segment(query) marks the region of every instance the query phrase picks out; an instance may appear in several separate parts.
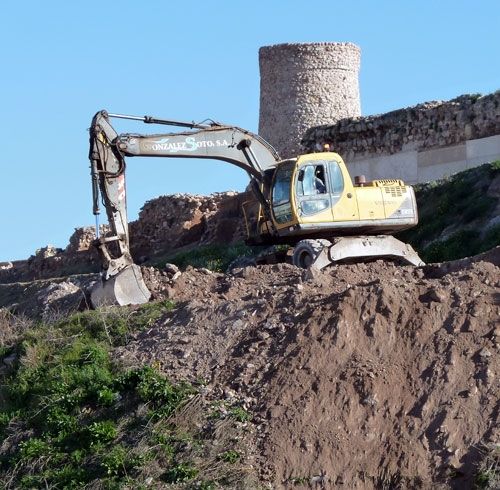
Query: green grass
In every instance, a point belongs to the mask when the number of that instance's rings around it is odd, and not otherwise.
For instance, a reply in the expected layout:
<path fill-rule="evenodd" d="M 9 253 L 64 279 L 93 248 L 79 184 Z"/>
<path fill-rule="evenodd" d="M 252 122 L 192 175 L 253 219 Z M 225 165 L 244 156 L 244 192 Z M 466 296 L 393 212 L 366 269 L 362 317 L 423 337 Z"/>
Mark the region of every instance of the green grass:
<path fill-rule="evenodd" d="M 220 460 L 228 463 L 233 464 L 239 461 L 241 457 L 240 453 L 234 450 L 229 450 L 220 454 L 219 457 Z"/>
<path fill-rule="evenodd" d="M 474 488 L 481 489 L 498 489 L 500 486 L 500 446 L 497 444 L 488 444 L 480 446 L 479 450 L 481 455 L 481 460 L 479 464 L 475 475 Z"/>
<path fill-rule="evenodd" d="M 163 316 L 172 311 L 175 306 L 173 302 L 169 300 L 147 303 L 138 307 L 132 308 L 121 308 L 113 307 L 96 310 L 89 310 L 74 314 L 69 318 L 56 323 L 54 329 L 62 329 L 69 335 L 79 335 L 83 332 L 88 333 L 92 338 L 109 343 L 114 346 L 126 344 L 129 339 L 130 333 L 142 330 L 148 328 Z"/>
<path fill-rule="evenodd" d="M 419 226 L 398 234 L 398 238 L 411 244 L 426 262 L 438 262 L 458 259 L 488 250 L 500 244 L 500 230 L 498 226 L 484 230 L 484 223 L 493 217 L 492 213 L 499 200 L 486 194 L 489 184 L 500 172 L 500 160 L 491 163 L 459 173 L 447 179 L 415 186 L 419 216 Z M 441 237 L 446 228 L 452 231 L 445 239 Z"/>
<path fill-rule="evenodd" d="M 249 421 L 251 418 L 250 414 L 245 410 L 241 407 L 237 406 L 236 407 L 232 407 L 229 411 L 229 416 L 238 421 L 239 422 L 243 423 Z"/>
<path fill-rule="evenodd" d="M 202 246 L 194 249 L 169 256 L 157 261 L 153 265 L 158 267 L 162 267 L 167 263 L 172 263 L 183 269 L 189 266 L 197 268 L 206 268 L 215 272 L 225 272 L 232 261 L 239 257 L 244 256 L 253 257 L 262 251 L 263 247 L 251 247 L 242 243 L 231 245 L 225 245 L 219 244 Z"/>
<path fill-rule="evenodd" d="M 197 388 L 185 382 L 173 383 L 153 366 L 146 365 L 127 370 L 112 360 L 113 347 L 128 343 L 131 334 L 151 325 L 174 308 L 172 302 L 158 302 L 135 308 L 120 308 L 80 313 L 51 325 L 39 324 L 10 337 L 2 356 L 15 352 L 18 358 L 7 375 L 3 375 L 0 385 L 0 435 L 3 441 L 0 456 L 0 487 L 21 489 L 42 488 L 83 488 L 88 485 L 97 485 L 101 488 L 141 488 L 149 475 L 159 484 L 184 485 L 190 481 L 199 488 L 214 488 L 219 478 L 214 474 L 207 480 L 199 466 L 211 443 L 209 410 L 199 416 L 204 419 L 203 430 L 191 422 L 189 415 L 184 422 L 172 419 L 197 392 Z M 218 455 L 222 448 L 228 455 L 240 454 L 230 443 L 214 448 Z M 226 460 L 218 461 L 215 454 L 212 459 L 219 465 L 229 464 Z M 233 461 L 234 455 L 230 459 L 233 466 L 241 460 Z M 221 481 L 227 477 L 227 472 L 222 472 Z M 12 315 L 5 320 L 16 321 Z"/>

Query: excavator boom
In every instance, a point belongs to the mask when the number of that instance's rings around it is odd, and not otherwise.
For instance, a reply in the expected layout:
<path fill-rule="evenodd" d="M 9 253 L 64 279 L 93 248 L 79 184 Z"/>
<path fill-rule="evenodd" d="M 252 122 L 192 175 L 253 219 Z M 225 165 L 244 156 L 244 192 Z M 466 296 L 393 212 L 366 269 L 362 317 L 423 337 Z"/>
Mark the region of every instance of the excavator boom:
<path fill-rule="evenodd" d="M 142 156 L 187 158 L 216 159 L 228 162 L 241 168 L 260 181 L 265 171 L 271 169 L 280 158 L 273 148 L 256 135 L 236 127 L 213 126 L 208 128 L 195 131 L 142 136 L 125 134 L 120 136 L 117 143 L 118 148 L 127 156 Z"/>

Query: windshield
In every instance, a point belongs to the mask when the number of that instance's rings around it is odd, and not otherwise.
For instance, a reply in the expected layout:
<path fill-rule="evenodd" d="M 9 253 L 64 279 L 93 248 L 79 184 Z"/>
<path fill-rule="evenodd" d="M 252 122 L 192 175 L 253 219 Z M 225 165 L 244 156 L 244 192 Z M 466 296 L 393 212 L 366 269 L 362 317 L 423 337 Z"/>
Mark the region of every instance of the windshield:
<path fill-rule="evenodd" d="M 274 185 L 272 191 L 272 206 L 275 219 L 278 224 L 282 224 L 290 222 L 292 219 L 291 204 L 290 200 L 291 182 L 295 162 L 291 161 L 280 165 L 276 172 L 275 176 Z"/>
<path fill-rule="evenodd" d="M 291 177 L 293 172 L 294 162 L 290 162 L 282 165 L 278 169 L 276 173 L 272 196 L 273 201 L 273 205 L 275 206 L 289 202 L 290 200 Z"/>

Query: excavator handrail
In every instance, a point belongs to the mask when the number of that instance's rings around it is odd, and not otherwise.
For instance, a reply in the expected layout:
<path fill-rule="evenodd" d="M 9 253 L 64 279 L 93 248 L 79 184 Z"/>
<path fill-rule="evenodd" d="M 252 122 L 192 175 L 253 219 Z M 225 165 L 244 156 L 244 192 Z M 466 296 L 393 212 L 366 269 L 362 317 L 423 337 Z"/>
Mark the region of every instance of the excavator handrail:
<path fill-rule="evenodd" d="M 137 116 L 111 113 L 107 113 L 108 118 L 116 118 L 130 120 L 134 120 L 141 121 L 147 124 L 159 124 L 164 125 L 184 127 L 204 129 L 213 126 L 221 125 L 220 124 L 210 119 L 206 119 L 205 121 L 210 121 L 210 124 L 204 124 L 203 125 L 204 121 L 200 123 L 180 121 L 174 120 L 169 120 L 157 118 L 153 116 Z"/>

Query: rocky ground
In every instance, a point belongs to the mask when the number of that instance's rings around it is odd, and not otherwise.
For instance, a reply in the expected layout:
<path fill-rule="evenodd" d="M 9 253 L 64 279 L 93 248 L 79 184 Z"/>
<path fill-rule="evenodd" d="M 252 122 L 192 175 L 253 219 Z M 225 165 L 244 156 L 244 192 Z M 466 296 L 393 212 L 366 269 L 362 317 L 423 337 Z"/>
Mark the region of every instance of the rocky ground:
<path fill-rule="evenodd" d="M 250 462 L 270 488 L 438 488 L 470 488 L 483 452 L 499 442 L 498 418 L 500 323 L 500 248 L 475 258 L 420 268 L 400 267 L 382 262 L 337 266 L 323 272 L 303 271 L 287 264 L 242 268 L 229 276 L 191 268 L 180 274 L 173 268 L 167 271 L 145 270 L 146 281 L 157 298 L 172 298 L 178 307 L 117 351 L 115 356 L 126 365 L 154 363 L 174 379 L 206 380 L 208 392 L 214 396 L 241 401 L 253 416 L 254 427 Z"/>
<path fill-rule="evenodd" d="M 172 379 L 204 383 L 203 397 L 228 400 L 228 406 L 241 405 L 251 414 L 251 429 L 245 440 L 248 467 L 265 488 L 472 488 L 485 455 L 492 455 L 498 481 L 499 440 L 500 246 L 490 251 L 470 258 L 418 267 L 402 267 L 380 261 L 364 264 L 335 266 L 321 272 L 305 271 L 286 264 L 249 267 L 225 274 L 189 267 L 183 271 L 169 264 L 163 268 L 143 267 L 143 274 L 154 300 L 171 299 L 177 306 L 130 339 L 127 345 L 115 349 L 115 359 L 126 366 L 156 365 Z M 93 230 L 77 230 L 65 252 L 48 247 L 24 262 L 0 264 L 0 306 L 20 315 L 51 322 L 88 307 L 88 290 L 97 279 L 97 257 L 89 251 Z M 243 197 L 231 194 L 207 198 L 175 196 L 158 199 L 144 207 L 142 219 L 132 225 L 137 255 L 144 264 L 168 245 L 170 251 L 215 242 L 231 243 L 241 239 L 242 228 L 233 226 Z M 479 224 L 486 230 L 486 220 L 498 219 L 498 194 L 492 195 L 490 183 L 486 213 Z M 444 246 L 459 245 L 462 249 L 476 232 L 468 223 L 467 234 Z M 450 214 L 439 230 L 455 220 Z M 462 190 L 468 189 L 467 181 L 460 181 Z M 422 242 L 430 238 L 420 230 Z"/>
<path fill-rule="evenodd" d="M 248 267 L 226 275 L 192 267 L 182 272 L 172 265 L 163 269 L 143 268 L 145 280 L 156 300 L 170 298 L 178 306 L 115 351 L 116 360 L 127 366 L 155 365 L 174 380 L 205 381 L 207 397 L 241 403 L 252 416 L 252 430 L 248 442 L 248 462 L 261 481 L 270 488 L 471 488 L 484 453 L 498 448 L 500 313 L 500 248 L 472 258 L 421 267 L 398 266 L 380 261 L 367 264 L 339 265 L 321 272 L 305 271 L 288 264 Z M 87 305 L 85 292 L 96 278 L 95 274 L 58 280 L 2 286 L 2 298 L 16 297 L 15 311 L 50 320 Z"/>

